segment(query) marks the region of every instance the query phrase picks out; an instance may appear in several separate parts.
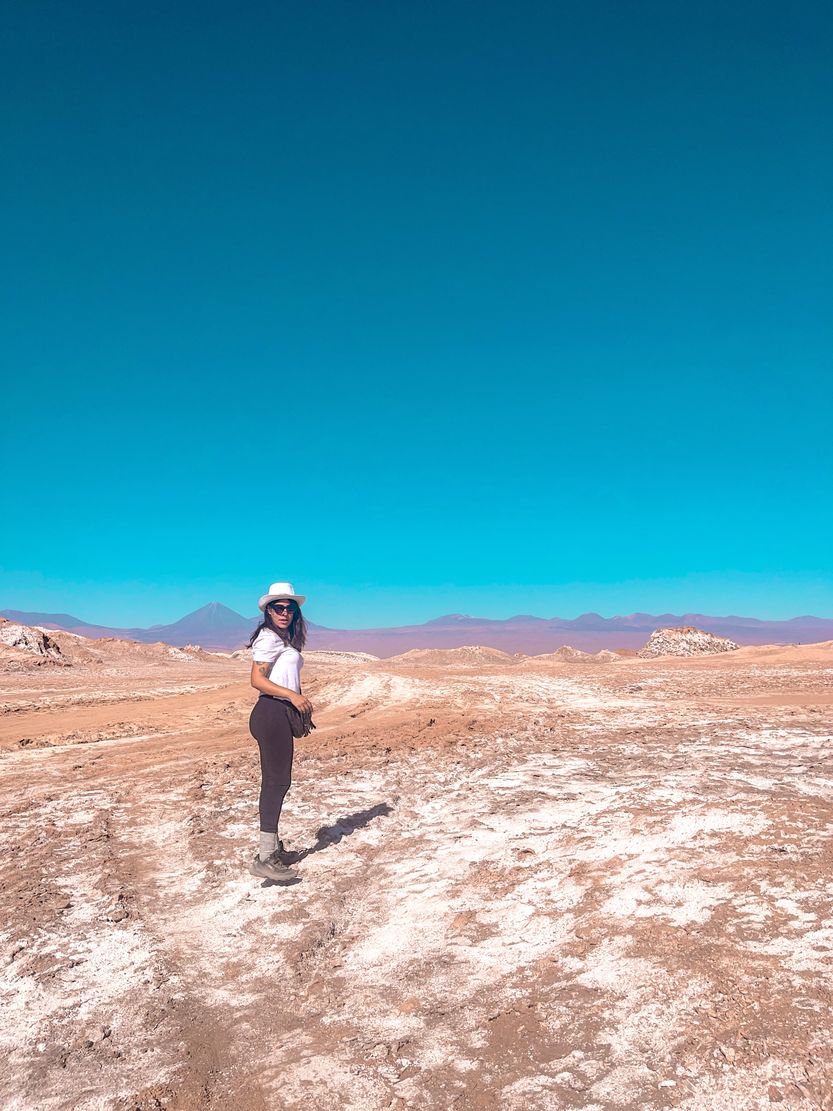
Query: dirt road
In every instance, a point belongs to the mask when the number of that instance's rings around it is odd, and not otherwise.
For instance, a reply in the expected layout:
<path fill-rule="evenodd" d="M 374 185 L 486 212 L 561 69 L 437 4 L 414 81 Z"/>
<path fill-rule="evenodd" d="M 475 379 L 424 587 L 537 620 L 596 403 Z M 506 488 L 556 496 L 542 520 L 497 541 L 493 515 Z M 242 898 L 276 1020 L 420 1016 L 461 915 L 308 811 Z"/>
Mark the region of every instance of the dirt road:
<path fill-rule="evenodd" d="M 245 726 L 253 698 L 244 661 L 221 659 L 136 671 L 74 668 L 5 677 L 0 730 L 3 931 L 0 1105 L 6 1108 L 262 1108 L 581 1109 L 681 1107 L 686 1109 L 833 1108 L 831 849 L 833 646 L 785 650 L 750 649 L 704 660 L 554 661 L 446 653 L 377 662 L 326 653 L 310 655 L 305 673 L 320 730 L 299 746 L 281 834 L 305 854 L 292 887 L 260 883 L 245 872 L 256 838 L 257 753 Z"/>

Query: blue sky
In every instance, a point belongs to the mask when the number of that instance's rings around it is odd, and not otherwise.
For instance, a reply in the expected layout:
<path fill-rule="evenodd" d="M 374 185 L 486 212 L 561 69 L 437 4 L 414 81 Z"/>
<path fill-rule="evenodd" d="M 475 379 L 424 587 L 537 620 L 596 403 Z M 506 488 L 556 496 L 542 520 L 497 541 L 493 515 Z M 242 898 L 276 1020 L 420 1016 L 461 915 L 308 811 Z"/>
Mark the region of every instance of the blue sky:
<path fill-rule="evenodd" d="M 819 3 L 553 3 L 67 4 L 26 2 L 7 6 L 2 178 L 5 400 L 0 607 L 70 611 L 88 620 L 127 625 L 169 621 L 214 598 L 248 614 L 270 580 L 289 577 L 310 596 L 311 619 L 330 625 L 398 624 L 456 611 L 490 615 L 689 610 L 777 617 L 833 614 L 833 375 L 832 83 L 833 9 Z"/>

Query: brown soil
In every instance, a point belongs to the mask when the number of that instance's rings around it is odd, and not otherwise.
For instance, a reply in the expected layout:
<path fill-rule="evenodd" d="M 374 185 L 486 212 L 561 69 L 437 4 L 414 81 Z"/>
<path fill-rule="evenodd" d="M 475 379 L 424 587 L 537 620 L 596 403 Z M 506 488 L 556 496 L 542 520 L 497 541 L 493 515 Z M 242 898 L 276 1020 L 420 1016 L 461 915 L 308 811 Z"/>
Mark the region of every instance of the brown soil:
<path fill-rule="evenodd" d="M 761 1109 L 772 1105 L 833 1110 L 831 867 L 833 863 L 833 645 L 751 649 L 700 659 L 524 658 L 464 650 L 377 661 L 329 653 L 309 654 L 304 675 L 320 729 L 299 745 L 281 835 L 304 854 L 296 884 L 284 887 L 255 880 L 245 871 L 256 846 L 257 760 L 246 722 L 253 699 L 246 660 L 97 641 L 95 659 L 78 650 L 66 667 L 8 665 L 0 705 L 3 928 L 0 940 L 0 1107 L 21 1109 L 396 1108 L 532 1111 L 567 1108 Z"/>

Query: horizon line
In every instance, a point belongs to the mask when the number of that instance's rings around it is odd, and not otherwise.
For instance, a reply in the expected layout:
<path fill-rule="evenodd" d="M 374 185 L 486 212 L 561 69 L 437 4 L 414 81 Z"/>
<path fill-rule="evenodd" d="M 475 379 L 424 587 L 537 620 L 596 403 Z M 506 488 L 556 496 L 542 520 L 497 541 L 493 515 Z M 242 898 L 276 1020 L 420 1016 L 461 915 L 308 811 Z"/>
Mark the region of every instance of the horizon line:
<path fill-rule="evenodd" d="M 607 621 L 645 616 L 650 618 L 671 617 L 679 618 L 698 617 L 723 620 L 735 619 L 780 624 L 804 620 L 829 621 L 833 618 L 809 613 L 797 614 L 787 618 L 760 617 L 736 613 L 713 614 L 691 609 L 676 613 L 666 610 L 660 613 L 639 610 L 607 616 L 595 610 L 585 610 L 573 617 L 557 615 L 545 617 L 529 613 L 517 613 L 504 618 L 487 617 L 458 612 L 449 612 L 417 622 L 407 622 L 391 625 L 377 625 L 346 628 L 309 622 L 317 627 L 334 631 L 367 631 L 419 626 L 438 622 L 446 618 L 460 618 L 468 620 L 499 623 L 506 623 L 520 619 L 530 619 L 536 621 L 576 621 L 585 617 L 594 617 Z M 148 625 L 118 625 L 81 619 L 66 611 L 22 610 L 16 607 L 0 608 L 0 617 L 6 613 L 39 614 L 45 617 L 63 616 L 72 618 L 78 626 L 126 631 L 133 629 L 149 630 L 168 627 L 214 606 L 219 606 L 245 621 L 258 622 L 259 616 L 248 617 L 219 600 L 212 600 L 172 621 L 154 622 Z"/>

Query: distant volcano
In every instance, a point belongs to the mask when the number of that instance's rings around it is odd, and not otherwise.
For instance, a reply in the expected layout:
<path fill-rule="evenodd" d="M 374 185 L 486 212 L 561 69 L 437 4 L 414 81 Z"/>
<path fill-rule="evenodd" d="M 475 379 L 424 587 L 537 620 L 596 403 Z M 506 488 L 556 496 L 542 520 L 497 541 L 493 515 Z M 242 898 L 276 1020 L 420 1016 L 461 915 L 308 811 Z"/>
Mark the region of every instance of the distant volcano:
<path fill-rule="evenodd" d="M 152 626 L 145 631 L 149 635 L 164 631 L 164 638 L 156 637 L 172 644 L 198 643 L 206 647 L 212 644 L 228 645 L 232 641 L 235 645 L 242 639 L 247 639 L 257 623 L 257 618 L 245 618 L 228 607 L 218 602 L 211 602 L 171 624 Z"/>

